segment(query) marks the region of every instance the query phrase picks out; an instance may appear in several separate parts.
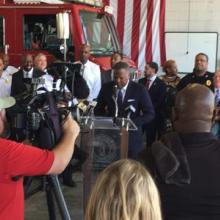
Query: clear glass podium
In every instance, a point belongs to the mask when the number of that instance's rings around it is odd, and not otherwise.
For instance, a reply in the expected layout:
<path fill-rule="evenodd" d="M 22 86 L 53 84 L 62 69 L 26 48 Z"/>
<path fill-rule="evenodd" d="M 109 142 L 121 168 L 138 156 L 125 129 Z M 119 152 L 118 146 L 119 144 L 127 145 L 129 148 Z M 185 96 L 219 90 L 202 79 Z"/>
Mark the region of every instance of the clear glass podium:
<path fill-rule="evenodd" d="M 88 155 L 87 159 L 83 166 L 83 199 L 84 211 L 88 200 L 92 185 L 93 185 L 99 172 L 103 170 L 107 166 L 111 163 L 115 161 L 123 158 L 127 158 L 128 148 L 128 131 L 133 130 L 137 130 L 136 126 L 131 119 L 123 118 L 99 117 L 80 117 L 81 133 L 81 147 Z"/>

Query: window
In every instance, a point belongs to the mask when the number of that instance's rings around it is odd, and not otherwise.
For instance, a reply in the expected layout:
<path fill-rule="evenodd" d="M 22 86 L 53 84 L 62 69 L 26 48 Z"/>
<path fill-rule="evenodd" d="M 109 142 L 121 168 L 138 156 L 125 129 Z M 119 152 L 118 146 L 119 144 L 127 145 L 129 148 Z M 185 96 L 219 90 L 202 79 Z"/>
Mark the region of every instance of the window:
<path fill-rule="evenodd" d="M 84 11 L 80 11 L 80 13 L 81 21 L 85 38 L 86 42 L 91 45 L 91 54 L 100 55 L 98 54 L 103 55 L 103 54 L 108 55 L 112 54 L 113 51 L 119 51 L 119 49 L 113 37 L 114 33 L 113 33 L 115 30 L 108 27 L 108 25 L 107 20 L 105 16 L 101 16 L 99 17 L 97 13 Z"/>
<path fill-rule="evenodd" d="M 62 40 L 57 38 L 56 17 L 55 13 L 54 15 L 25 15 L 24 18 L 24 48 L 28 50 L 28 49 L 39 50 L 46 50 L 54 52 L 54 51 L 58 51 L 61 44 L 63 43 Z M 67 41 L 67 44 L 69 47 L 72 46 L 71 40 L 71 36 Z"/>

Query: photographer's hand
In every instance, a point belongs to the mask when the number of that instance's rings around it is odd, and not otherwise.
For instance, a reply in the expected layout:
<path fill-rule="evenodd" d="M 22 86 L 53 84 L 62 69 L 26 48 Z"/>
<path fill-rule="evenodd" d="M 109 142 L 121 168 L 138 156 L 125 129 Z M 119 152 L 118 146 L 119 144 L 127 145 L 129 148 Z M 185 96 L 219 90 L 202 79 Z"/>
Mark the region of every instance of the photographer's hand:
<path fill-rule="evenodd" d="M 67 117 L 66 117 L 64 122 L 63 125 L 63 133 L 67 133 L 71 132 L 74 134 L 72 135 L 76 137 L 75 138 L 78 136 L 80 129 L 76 121 L 74 120 L 73 119 L 71 113 L 69 113 Z"/>
<path fill-rule="evenodd" d="M 62 172 L 65 169 L 72 157 L 74 150 L 75 141 L 78 135 L 80 130 L 78 124 L 73 119 L 70 113 L 66 118 L 63 124 L 63 135 L 60 142 L 58 143 L 52 151 L 54 152 L 54 161 L 51 168 L 48 172 L 48 174 L 58 174 Z"/>

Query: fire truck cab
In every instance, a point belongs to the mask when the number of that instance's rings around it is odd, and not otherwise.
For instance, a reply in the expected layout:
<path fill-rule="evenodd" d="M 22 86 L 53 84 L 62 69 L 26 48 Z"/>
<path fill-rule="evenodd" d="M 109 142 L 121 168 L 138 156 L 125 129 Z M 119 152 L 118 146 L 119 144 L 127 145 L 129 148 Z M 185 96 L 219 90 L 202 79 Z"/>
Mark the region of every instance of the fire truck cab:
<path fill-rule="evenodd" d="M 0 0 L 0 50 L 2 53 L 6 51 L 10 57 L 10 63 L 16 66 L 19 66 L 21 62 L 21 55 L 28 53 L 35 54 L 42 52 L 47 55 L 50 61 L 54 60 L 54 56 L 59 54 L 63 40 L 57 37 L 57 33 L 56 14 L 66 12 L 69 14 L 69 29 L 70 35 L 66 42 L 68 50 L 68 55 L 71 60 L 79 60 L 79 46 L 84 43 L 90 44 L 91 48 L 91 60 L 100 65 L 103 71 L 110 69 L 110 57 L 114 51 L 121 51 L 121 47 L 119 42 L 117 33 L 112 14 L 105 11 L 105 7 L 101 0 L 73 0 L 69 1 L 51 0 Z M 134 62 L 128 59 L 130 66 L 135 66 Z"/>

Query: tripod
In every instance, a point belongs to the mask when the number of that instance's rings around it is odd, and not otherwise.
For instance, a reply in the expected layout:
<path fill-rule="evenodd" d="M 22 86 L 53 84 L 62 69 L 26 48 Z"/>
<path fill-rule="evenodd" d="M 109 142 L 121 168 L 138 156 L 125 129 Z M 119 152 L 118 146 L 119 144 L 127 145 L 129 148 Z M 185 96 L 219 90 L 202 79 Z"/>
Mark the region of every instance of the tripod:
<path fill-rule="evenodd" d="M 54 200 L 55 199 L 60 212 L 60 214 L 63 220 L 71 220 L 70 216 L 60 185 L 57 175 L 47 175 L 45 176 L 41 176 L 41 185 L 29 192 L 29 189 L 33 179 L 32 177 L 28 178 L 26 182 L 24 187 L 25 191 L 25 197 L 27 198 L 40 190 L 44 190 L 46 194 L 47 205 L 48 209 L 49 217 L 50 220 L 56 220 L 56 216 Z M 40 146 L 44 149 L 52 149 L 60 138 L 62 133 L 61 131 L 59 115 L 56 106 L 52 93 L 47 93 L 46 100 L 49 106 L 49 112 L 45 113 L 41 119 L 40 127 L 37 133 L 36 139 Z"/>
<path fill-rule="evenodd" d="M 32 182 L 33 182 L 33 177 L 28 177 L 25 181 L 24 189 L 25 193 L 25 199 L 26 199 L 38 192 L 42 190 L 45 191 L 46 195 L 47 205 L 49 217 L 50 220 L 56 220 L 56 216 L 54 198 L 55 198 L 62 220 L 71 220 L 71 218 L 63 195 L 57 175 L 48 175 L 46 176 L 41 176 L 41 184 L 35 188 L 31 190 L 29 190 Z"/>

